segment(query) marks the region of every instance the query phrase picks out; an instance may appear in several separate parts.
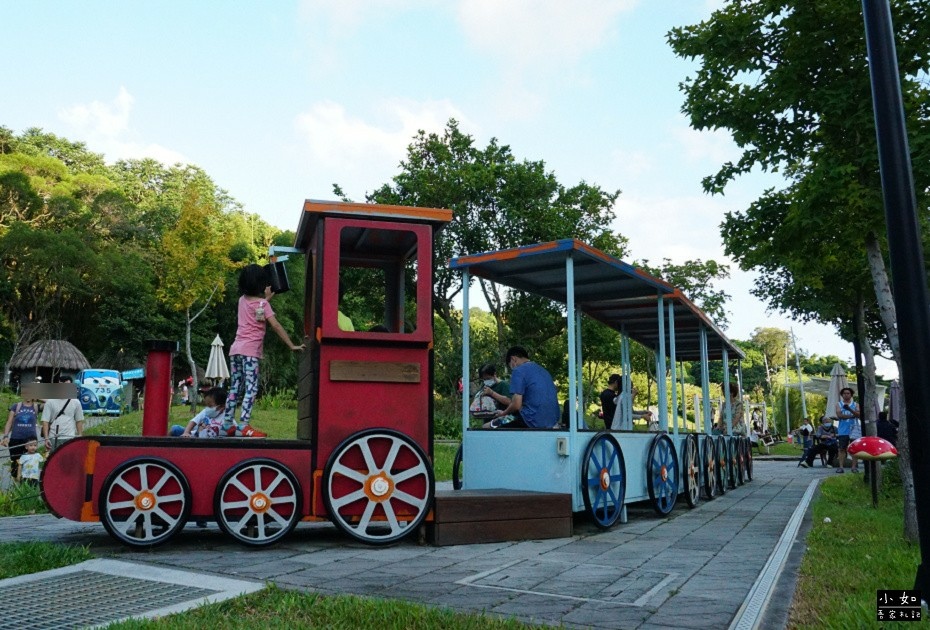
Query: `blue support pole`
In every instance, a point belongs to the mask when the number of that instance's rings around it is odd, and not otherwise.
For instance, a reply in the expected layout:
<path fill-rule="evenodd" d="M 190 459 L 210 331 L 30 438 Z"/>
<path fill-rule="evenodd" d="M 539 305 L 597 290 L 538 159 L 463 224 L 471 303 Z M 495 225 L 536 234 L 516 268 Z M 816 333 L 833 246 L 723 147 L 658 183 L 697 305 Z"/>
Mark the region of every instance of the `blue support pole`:
<path fill-rule="evenodd" d="M 728 435 L 732 435 L 732 403 L 729 385 L 730 381 L 728 355 L 725 345 L 722 349 L 723 377 L 723 384 L 725 404 L 726 411 L 725 415 Z"/>
<path fill-rule="evenodd" d="M 674 316 L 674 304 L 670 300 L 668 306 L 669 336 L 670 355 L 669 357 L 670 365 L 671 407 L 674 420 L 673 433 L 677 438 L 679 429 L 678 414 L 677 382 L 676 365 L 676 346 Z"/>
<path fill-rule="evenodd" d="M 578 422 L 570 422 L 578 429 L 586 428 L 586 423 L 584 415 L 585 407 L 584 397 L 583 376 L 582 327 L 582 313 L 580 309 L 576 309 L 575 325 L 576 327 L 576 359 L 577 363 L 576 372 L 578 376 L 576 396 L 578 407 L 577 417 Z M 575 420 L 573 415 L 572 420 Z"/>
<path fill-rule="evenodd" d="M 462 337 L 462 383 L 463 387 L 462 396 L 462 429 L 463 445 L 466 432 L 469 427 L 469 398 L 470 390 L 469 386 L 470 362 L 470 329 L 469 304 L 470 274 L 466 269 L 463 273 L 463 314 Z"/>
<path fill-rule="evenodd" d="M 657 301 L 658 305 L 659 345 L 657 359 L 658 410 L 659 415 L 660 431 L 668 431 L 668 411 L 666 369 L 665 315 L 663 297 L 659 295 Z"/>
<path fill-rule="evenodd" d="M 711 414 L 709 393 L 708 348 L 707 332 L 702 324 L 700 330 L 701 375 L 702 397 L 702 412 L 704 428 L 704 432 L 709 435 L 712 433 L 711 428 Z"/>
<path fill-rule="evenodd" d="M 577 382 L 576 326 L 573 259 L 570 255 L 566 260 L 566 287 L 567 291 L 566 306 L 567 310 L 566 317 L 568 336 L 568 361 L 570 432 L 574 434 L 577 421 L 577 398 L 576 394 Z"/>

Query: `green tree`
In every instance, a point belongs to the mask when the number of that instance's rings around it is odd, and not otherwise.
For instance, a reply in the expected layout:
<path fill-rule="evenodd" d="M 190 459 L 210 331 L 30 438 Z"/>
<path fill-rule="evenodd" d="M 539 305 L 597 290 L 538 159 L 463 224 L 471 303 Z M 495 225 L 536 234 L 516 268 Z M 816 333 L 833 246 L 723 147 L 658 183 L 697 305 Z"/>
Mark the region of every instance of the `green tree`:
<path fill-rule="evenodd" d="M 894 309 L 886 269 L 882 203 L 861 6 L 837 0 L 806 2 L 798 0 L 732 0 L 701 24 L 671 30 L 668 41 L 679 56 L 700 59 L 699 71 L 681 85 L 686 95 L 684 109 L 696 129 L 729 129 L 742 154 L 736 163 L 728 162 L 703 182 L 706 191 L 719 194 L 735 178 L 754 169 L 783 172 L 787 186 L 769 189 L 745 211 L 728 214 L 722 228 L 727 252 L 744 268 L 760 271 L 759 291 L 776 307 L 836 325 L 849 339 L 854 316 L 871 355 L 870 320 L 880 317 L 892 355 L 899 357 Z M 926 207 L 930 171 L 930 88 L 926 81 L 926 42 L 930 32 L 930 11 L 924 0 L 898 0 L 891 2 L 897 32 L 896 43 L 920 207 Z M 860 312 L 860 305 L 874 302 L 856 288 L 867 285 L 869 277 L 878 306 L 877 317 Z M 911 536 L 916 530 L 909 496 L 905 532 Z M 911 487 L 906 453 L 902 453 L 901 467 L 906 489 Z M 847 290 L 837 292 L 840 277 Z"/>
<path fill-rule="evenodd" d="M 223 217 L 216 201 L 214 187 L 208 177 L 187 185 L 177 224 L 164 235 L 161 254 L 161 281 L 158 291 L 159 299 L 176 311 L 183 313 L 185 324 L 185 352 L 194 382 L 194 392 L 198 387 L 197 365 L 193 357 L 191 342 L 192 325 L 210 305 L 213 300 L 222 297 L 225 290 L 226 272 L 231 264 L 227 257 L 228 245 L 223 237 L 224 227 Z M 192 397 L 192 407 L 196 406 L 196 397 Z"/>

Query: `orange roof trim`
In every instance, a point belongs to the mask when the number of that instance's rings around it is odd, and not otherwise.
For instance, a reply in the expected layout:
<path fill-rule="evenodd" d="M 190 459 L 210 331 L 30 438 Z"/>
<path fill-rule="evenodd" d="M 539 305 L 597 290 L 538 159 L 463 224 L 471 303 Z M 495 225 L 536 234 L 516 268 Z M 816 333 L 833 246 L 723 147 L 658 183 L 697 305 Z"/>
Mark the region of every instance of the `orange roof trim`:
<path fill-rule="evenodd" d="M 450 222 L 453 217 L 452 211 L 447 209 L 380 204 L 305 200 L 303 208 L 305 212 L 320 214 L 330 212 L 345 214 L 353 214 L 365 216 L 382 216 L 398 218 L 404 218 L 442 222 Z"/>

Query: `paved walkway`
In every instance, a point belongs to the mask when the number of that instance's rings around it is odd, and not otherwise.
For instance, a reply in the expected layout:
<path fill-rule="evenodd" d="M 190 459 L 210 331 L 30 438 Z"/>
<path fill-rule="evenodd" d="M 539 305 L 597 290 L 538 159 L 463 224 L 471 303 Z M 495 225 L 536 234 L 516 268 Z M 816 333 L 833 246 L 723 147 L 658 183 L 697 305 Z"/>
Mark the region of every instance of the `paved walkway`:
<path fill-rule="evenodd" d="M 190 526 L 169 544 L 148 552 L 132 552 L 113 542 L 99 525 L 64 522 L 48 515 L 0 519 L 0 540 L 42 540 L 89 545 L 97 555 L 158 566 L 275 583 L 311 592 L 342 593 L 401 599 L 473 612 L 478 611 L 513 617 L 532 623 L 605 628 L 725 628 L 736 620 L 812 480 L 826 475 L 831 469 L 799 469 L 794 462 L 756 462 L 754 481 L 689 511 L 682 499 L 670 518 L 657 518 L 649 507 L 631 508 L 629 522 L 602 533 L 583 519 L 576 519 L 575 536 L 566 539 L 444 547 L 422 546 L 413 541 L 386 548 L 374 548 L 352 542 L 329 524 L 302 524 L 284 543 L 266 550 L 249 550 L 225 538 L 213 525 L 204 531 Z M 777 596 L 779 605 L 765 607 L 764 625 L 777 627 L 784 623 L 771 615 L 785 615 L 783 599 L 792 597 L 795 563 L 789 562 Z M 797 552 L 804 544 L 790 537 L 785 543 Z"/>

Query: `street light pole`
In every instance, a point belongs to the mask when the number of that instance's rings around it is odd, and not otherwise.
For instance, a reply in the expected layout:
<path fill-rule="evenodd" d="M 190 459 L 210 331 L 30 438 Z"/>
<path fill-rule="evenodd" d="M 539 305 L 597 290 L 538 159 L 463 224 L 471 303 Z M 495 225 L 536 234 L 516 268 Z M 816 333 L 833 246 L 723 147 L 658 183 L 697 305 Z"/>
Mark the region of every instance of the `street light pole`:
<path fill-rule="evenodd" d="M 930 407 L 930 309 L 921 239 L 921 227 L 917 217 L 915 192 L 911 167 L 889 0 L 862 0 L 873 98 L 879 161 L 885 209 L 891 268 L 894 281 L 894 296 L 901 347 L 901 376 L 908 402 L 907 425 L 914 484 L 921 559 L 915 578 L 915 586 L 925 599 L 930 595 L 930 480 L 930 434 L 926 412 Z"/>

